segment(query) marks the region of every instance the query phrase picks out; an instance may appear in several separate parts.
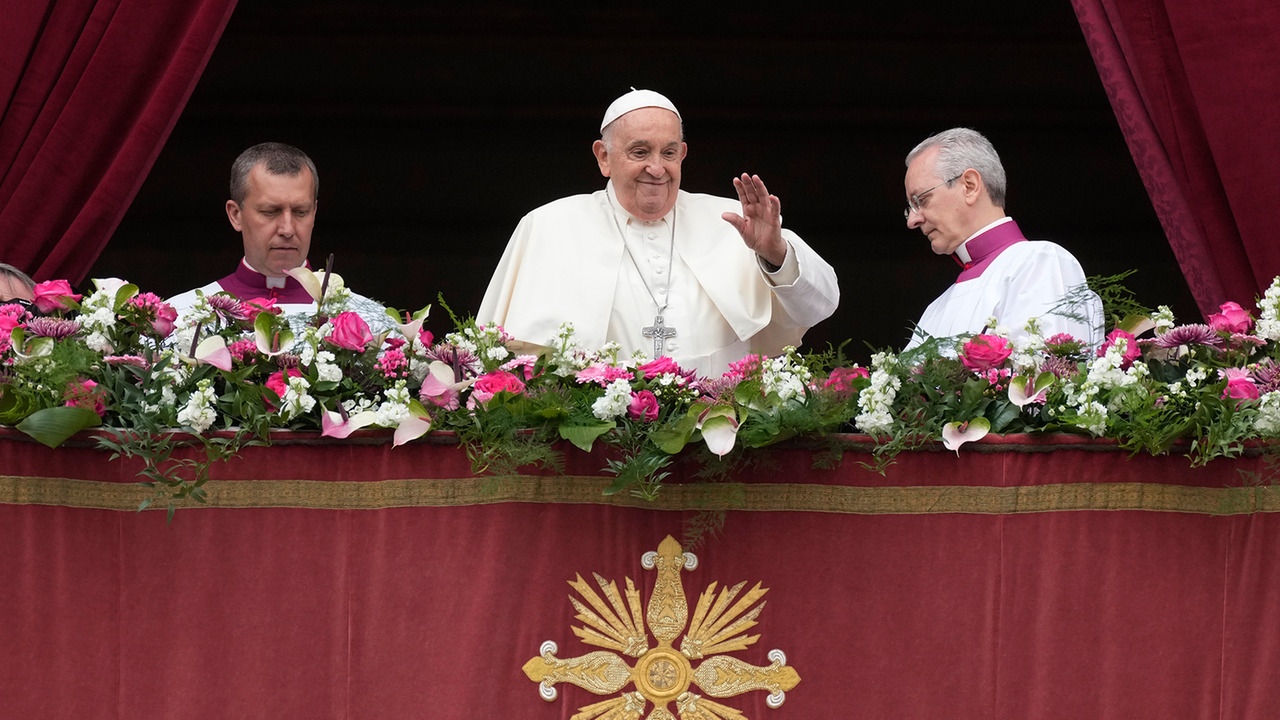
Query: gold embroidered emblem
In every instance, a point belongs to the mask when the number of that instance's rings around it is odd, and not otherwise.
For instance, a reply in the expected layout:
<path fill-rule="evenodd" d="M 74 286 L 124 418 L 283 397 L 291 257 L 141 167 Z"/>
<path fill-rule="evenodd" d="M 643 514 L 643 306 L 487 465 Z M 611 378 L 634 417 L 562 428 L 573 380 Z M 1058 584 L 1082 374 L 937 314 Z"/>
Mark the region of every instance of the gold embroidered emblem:
<path fill-rule="evenodd" d="M 723 654 L 746 649 L 761 637 L 746 635 L 765 605 L 761 599 L 768 590 L 757 584 L 738 599 L 746 582 L 717 592 L 714 581 L 702 592 L 691 619 L 679 572 L 696 568 L 696 556 L 683 552 L 679 543 L 668 535 L 655 551 L 643 554 L 642 567 L 659 571 L 647 609 L 643 607 L 632 579 L 626 578 L 625 602 L 615 583 L 595 574 L 603 598 L 579 575 L 570 584 L 580 597 L 569 596 L 583 627 L 571 628 L 583 643 L 608 649 L 573 658 L 557 659 L 558 646 L 552 641 L 543 642 L 537 655 L 522 667 L 528 677 L 539 684 L 539 695 L 549 702 L 557 699 L 556 683 L 569 682 L 597 695 L 616 694 L 632 683 L 635 688 L 617 697 L 582 707 L 570 720 L 639 720 L 650 703 L 654 705 L 646 720 L 676 720 L 669 707 L 673 701 L 680 720 L 748 720 L 741 712 L 690 691 L 694 686 L 706 695 L 722 699 L 755 690 L 768 691 L 767 707 L 778 708 L 801 678 L 779 649 L 767 654 L 771 664 L 762 668 Z M 672 642 L 685 630 L 677 651 Z M 636 658 L 633 666 L 616 653 Z M 657 644 L 651 648 L 649 633 Z"/>

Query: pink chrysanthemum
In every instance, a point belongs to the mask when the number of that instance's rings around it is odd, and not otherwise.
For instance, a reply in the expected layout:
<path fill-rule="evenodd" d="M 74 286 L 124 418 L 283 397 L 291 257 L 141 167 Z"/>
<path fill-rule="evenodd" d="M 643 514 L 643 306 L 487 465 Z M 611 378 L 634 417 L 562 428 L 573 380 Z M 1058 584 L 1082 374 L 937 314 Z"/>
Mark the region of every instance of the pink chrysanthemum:
<path fill-rule="evenodd" d="M 1079 370 L 1078 361 L 1065 357 L 1061 357 L 1052 355 L 1045 358 L 1039 368 L 1041 372 L 1049 372 L 1059 379 L 1069 378 L 1078 374 Z"/>
<path fill-rule="evenodd" d="M 38 337 L 47 337 L 59 340 L 73 336 L 81 329 L 78 322 L 71 320 L 49 317 L 37 317 L 27 322 L 26 326 L 29 333 Z"/>
<path fill-rule="evenodd" d="M 451 344 L 441 344 L 433 347 L 425 353 L 428 360 L 435 360 L 446 363 L 457 371 L 463 371 L 459 378 L 478 376 L 483 370 L 483 365 L 479 358 L 470 351 Z"/>
<path fill-rule="evenodd" d="M 145 370 L 149 368 L 150 364 L 144 357 L 136 355 L 111 355 L 103 358 L 107 364 L 115 366 L 120 366 L 124 365 L 137 367 Z"/>
<path fill-rule="evenodd" d="M 1250 369 L 1250 376 L 1263 394 L 1280 390 L 1280 365 L 1270 358 L 1266 358 Z"/>
<path fill-rule="evenodd" d="M 1219 347 L 1222 343 L 1221 338 L 1215 330 L 1204 324 L 1189 324 L 1175 327 L 1156 337 L 1152 342 L 1155 346 L 1163 348 L 1171 348 L 1189 345 L 1201 345 L 1213 347 Z"/>
<path fill-rule="evenodd" d="M 240 300 L 230 295 L 222 294 L 214 294 L 206 297 L 207 302 L 217 313 L 225 318 L 236 320 L 243 320 L 248 317 L 248 313 Z"/>

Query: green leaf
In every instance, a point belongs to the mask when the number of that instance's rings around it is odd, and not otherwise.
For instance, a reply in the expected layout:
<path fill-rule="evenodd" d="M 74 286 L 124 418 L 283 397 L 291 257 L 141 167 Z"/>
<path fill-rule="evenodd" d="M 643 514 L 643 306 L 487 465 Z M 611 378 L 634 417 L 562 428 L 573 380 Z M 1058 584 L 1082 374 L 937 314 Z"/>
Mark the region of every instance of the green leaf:
<path fill-rule="evenodd" d="M 595 440 L 615 427 L 615 422 L 611 422 L 588 425 L 569 425 L 563 424 L 559 426 L 559 433 L 560 437 L 570 442 L 585 452 L 590 452 Z"/>
<path fill-rule="evenodd" d="M 675 455 L 682 451 L 696 429 L 699 412 L 691 411 L 678 420 L 653 429 L 649 433 L 650 439 L 657 448 L 669 455 Z"/>
<path fill-rule="evenodd" d="M 15 427 L 50 448 L 55 448 L 77 432 L 84 429 L 99 426 L 102 419 L 93 411 L 85 408 L 61 406 L 42 409 L 34 412 Z"/>
<path fill-rule="evenodd" d="M 1020 416 L 1021 409 L 1006 399 L 1002 399 L 995 402 L 988 406 L 989 412 L 993 407 L 995 411 L 990 413 L 990 429 L 992 432 L 1001 433 L 1016 419 Z"/>

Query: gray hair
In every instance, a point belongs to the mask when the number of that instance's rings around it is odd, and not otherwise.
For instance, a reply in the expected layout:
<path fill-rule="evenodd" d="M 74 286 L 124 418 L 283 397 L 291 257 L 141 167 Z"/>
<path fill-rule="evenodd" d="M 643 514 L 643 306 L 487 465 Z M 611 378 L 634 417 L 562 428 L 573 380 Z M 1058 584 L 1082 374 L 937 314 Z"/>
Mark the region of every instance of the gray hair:
<path fill-rule="evenodd" d="M 313 200 L 318 196 L 318 173 L 314 162 L 300 149 L 283 143 L 267 142 L 250 147 L 239 155 L 232 165 L 230 180 L 230 197 L 238 205 L 242 204 L 248 192 L 247 179 L 249 174 L 256 165 L 263 164 L 267 172 L 274 175 L 283 175 L 296 176 L 301 173 L 304 167 L 310 171 L 313 182 Z"/>
<path fill-rule="evenodd" d="M 7 276 L 16 279 L 30 290 L 34 288 L 35 284 L 34 280 L 24 272 L 16 267 L 5 263 L 0 263 L 0 276 Z"/>
<path fill-rule="evenodd" d="M 1007 177 L 998 154 L 988 139 L 977 131 L 967 128 L 954 128 L 936 134 L 920 142 L 906 157 L 906 164 L 909 168 L 915 158 L 933 146 L 938 148 L 935 164 L 935 170 L 940 181 L 960 176 L 970 167 L 980 174 L 985 184 L 991 201 L 995 206 L 1004 209 L 1006 200 Z"/>

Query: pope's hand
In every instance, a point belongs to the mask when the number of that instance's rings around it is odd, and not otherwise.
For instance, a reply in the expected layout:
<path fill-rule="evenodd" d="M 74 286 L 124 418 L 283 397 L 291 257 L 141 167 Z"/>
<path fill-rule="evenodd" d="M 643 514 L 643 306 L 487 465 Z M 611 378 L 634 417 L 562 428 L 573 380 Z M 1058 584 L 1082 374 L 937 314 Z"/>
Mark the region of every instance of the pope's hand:
<path fill-rule="evenodd" d="M 787 245 L 781 234 L 780 198 L 769 194 L 762 180 L 756 175 L 744 174 L 732 180 L 742 206 L 742 214 L 727 212 L 722 215 L 723 219 L 733 225 L 749 248 L 776 268 L 781 266 L 785 260 Z"/>

